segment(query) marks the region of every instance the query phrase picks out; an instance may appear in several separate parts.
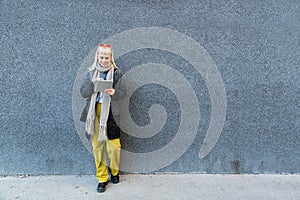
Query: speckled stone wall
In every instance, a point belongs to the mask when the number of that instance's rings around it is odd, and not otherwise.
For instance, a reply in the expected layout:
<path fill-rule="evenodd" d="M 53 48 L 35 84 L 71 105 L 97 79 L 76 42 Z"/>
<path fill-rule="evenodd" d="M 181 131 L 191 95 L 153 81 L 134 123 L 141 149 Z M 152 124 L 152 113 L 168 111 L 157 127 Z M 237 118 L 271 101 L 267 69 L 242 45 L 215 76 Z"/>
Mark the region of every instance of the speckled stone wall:
<path fill-rule="evenodd" d="M 0 3 L 1 14 L 0 99 L 0 174 L 94 174 L 94 162 L 88 144 L 78 126 L 83 127 L 76 117 L 84 102 L 77 104 L 77 84 L 88 55 L 93 55 L 93 51 L 98 44 L 115 36 L 131 30 L 153 27 L 164 30 L 171 30 L 191 39 L 201 46 L 209 56 L 221 78 L 226 96 L 226 111 L 219 135 L 213 148 L 203 157 L 199 157 L 199 150 L 208 143 L 203 142 L 210 126 L 214 106 L 211 91 L 206 77 L 195 68 L 193 61 L 165 49 L 163 41 L 157 42 L 156 38 L 147 38 L 162 48 L 142 48 L 121 54 L 120 45 L 115 46 L 116 63 L 124 73 L 130 75 L 130 70 L 148 63 L 157 63 L 169 66 L 181 74 L 189 83 L 198 102 L 188 108 L 199 108 L 198 116 L 196 124 L 192 119 L 183 120 L 194 122 L 189 125 L 196 128 L 194 134 L 186 127 L 186 137 L 195 134 L 190 144 L 182 142 L 187 148 L 175 159 L 165 166 L 149 171 L 160 172 L 237 173 L 300 173 L 300 108 L 299 104 L 300 66 L 300 2 L 291 0 L 241 1 L 154 0 L 94 1 L 63 0 L 59 1 L 3 0 Z M 151 121 L 150 107 L 155 104 L 159 104 L 157 115 L 163 107 L 166 116 L 165 123 L 158 133 L 148 138 L 136 137 L 126 132 L 122 134 L 122 149 L 129 152 L 144 153 L 157 151 L 165 146 L 176 137 L 182 123 L 183 106 L 171 88 L 155 83 L 149 83 L 138 88 L 131 96 L 129 110 L 133 121 L 140 127 L 147 126 Z M 123 156 L 122 164 L 130 168 L 138 165 L 143 167 L 150 163 L 167 160 L 167 156 L 152 156 L 142 164 L 133 160 L 127 163 Z M 181 51 L 192 46 L 170 35 L 170 40 L 174 45 L 178 43 Z M 122 48 L 127 45 L 130 49 L 131 43 L 124 42 Z M 189 54 L 196 55 L 193 47 Z M 217 91 L 216 102 L 220 100 Z M 142 168 L 136 172 L 144 172 Z"/>

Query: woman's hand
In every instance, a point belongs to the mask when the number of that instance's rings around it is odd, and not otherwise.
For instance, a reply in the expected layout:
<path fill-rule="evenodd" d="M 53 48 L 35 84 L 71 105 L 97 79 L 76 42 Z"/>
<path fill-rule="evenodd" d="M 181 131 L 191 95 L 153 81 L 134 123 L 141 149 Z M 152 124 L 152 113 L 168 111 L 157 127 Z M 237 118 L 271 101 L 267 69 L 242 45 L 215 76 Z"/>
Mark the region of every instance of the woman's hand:
<path fill-rule="evenodd" d="M 114 95 L 115 91 L 115 89 L 111 88 L 109 89 L 104 90 L 104 92 L 110 95 Z"/>

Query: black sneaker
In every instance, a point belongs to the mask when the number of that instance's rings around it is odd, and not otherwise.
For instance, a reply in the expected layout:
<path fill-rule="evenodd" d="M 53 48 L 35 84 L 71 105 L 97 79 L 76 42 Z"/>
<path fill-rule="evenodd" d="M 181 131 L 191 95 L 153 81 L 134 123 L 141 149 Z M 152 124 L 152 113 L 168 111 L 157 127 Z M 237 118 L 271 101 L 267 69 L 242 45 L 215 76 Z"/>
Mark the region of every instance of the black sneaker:
<path fill-rule="evenodd" d="M 105 188 L 107 184 L 107 182 L 100 182 L 97 187 L 97 192 L 101 193 L 105 192 Z"/>
<path fill-rule="evenodd" d="M 119 174 L 118 174 L 115 176 L 111 175 L 111 181 L 114 185 L 115 184 L 119 183 Z"/>

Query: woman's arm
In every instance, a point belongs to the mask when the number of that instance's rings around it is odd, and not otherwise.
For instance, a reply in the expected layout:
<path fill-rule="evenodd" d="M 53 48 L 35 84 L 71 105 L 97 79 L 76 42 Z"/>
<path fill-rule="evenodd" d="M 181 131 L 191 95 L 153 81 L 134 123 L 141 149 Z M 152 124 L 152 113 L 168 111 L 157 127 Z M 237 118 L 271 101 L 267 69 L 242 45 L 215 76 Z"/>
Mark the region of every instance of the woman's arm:
<path fill-rule="evenodd" d="M 90 78 L 90 72 L 88 71 L 85 75 L 83 81 L 81 85 L 80 90 L 81 95 L 85 98 L 90 98 L 94 91 L 94 85 Z"/>
<path fill-rule="evenodd" d="M 122 71 L 120 69 L 116 69 L 114 73 L 114 80 L 113 87 L 115 90 L 115 94 L 111 97 L 115 100 L 124 98 L 126 93 L 126 89 L 124 84 L 122 83 L 123 81 L 121 78 L 123 75 Z"/>

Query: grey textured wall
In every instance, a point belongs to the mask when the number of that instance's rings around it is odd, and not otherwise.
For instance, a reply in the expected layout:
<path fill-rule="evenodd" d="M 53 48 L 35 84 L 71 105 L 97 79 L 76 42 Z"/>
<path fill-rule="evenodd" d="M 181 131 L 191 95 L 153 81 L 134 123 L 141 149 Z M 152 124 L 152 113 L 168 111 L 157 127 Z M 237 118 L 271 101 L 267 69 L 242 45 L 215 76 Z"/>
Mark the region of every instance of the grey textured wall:
<path fill-rule="evenodd" d="M 157 27 L 176 31 L 191 38 L 202 46 L 213 61 L 223 81 L 226 95 L 226 116 L 224 126 L 215 146 L 205 158 L 199 158 L 198 154 L 208 129 L 212 111 L 212 102 L 210 92 L 205 79 L 189 61 L 171 52 L 152 48 L 139 49 L 119 56 L 115 61 L 125 74 L 135 67 L 148 63 L 158 63 L 170 66 L 183 75 L 190 83 L 198 100 L 199 114 L 199 124 L 190 124 L 197 129 L 193 141 L 178 159 L 166 166 L 154 171 L 161 172 L 239 173 L 300 173 L 300 108 L 299 103 L 300 67 L 300 2 L 295 0 L 241 1 L 154 0 L 94 1 L 63 0 L 59 1 L 1 0 L 1 59 L 0 78 L 1 82 L 0 127 L 0 174 L 94 174 L 94 160 L 77 126 L 76 109 L 80 110 L 82 105 L 74 105 L 74 90 L 77 78 L 81 76 L 84 60 L 100 42 L 128 30 L 147 27 Z M 132 152 L 151 152 L 161 148 L 175 137 L 180 125 L 181 104 L 171 90 L 158 84 L 146 84 L 135 91 L 131 98 L 130 111 L 133 119 L 140 127 L 149 124 L 149 107 L 154 104 L 160 104 L 166 111 L 166 123 L 158 134 L 149 138 L 138 138 L 125 133 L 121 136 L 123 149 Z M 153 157 L 144 162 L 163 161 L 164 157 Z M 137 165 L 134 160 L 126 165 Z M 186 45 L 179 39 L 177 44 Z M 118 55 L 118 45 L 114 51 Z"/>

